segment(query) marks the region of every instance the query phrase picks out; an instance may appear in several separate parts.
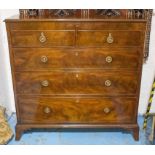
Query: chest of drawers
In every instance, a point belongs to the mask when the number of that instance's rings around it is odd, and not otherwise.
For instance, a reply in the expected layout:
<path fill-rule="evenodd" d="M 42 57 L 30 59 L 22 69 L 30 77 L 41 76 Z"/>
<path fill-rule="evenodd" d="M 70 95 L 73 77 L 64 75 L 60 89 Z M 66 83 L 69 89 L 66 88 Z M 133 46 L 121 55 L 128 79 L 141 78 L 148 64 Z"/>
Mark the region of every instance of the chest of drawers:
<path fill-rule="evenodd" d="M 139 130 L 137 122 L 137 115 L 139 98 L 141 75 L 144 50 L 144 45 L 146 29 L 146 20 L 127 20 L 79 19 L 66 19 L 62 20 L 48 19 L 29 19 L 25 20 L 15 19 L 8 19 L 6 22 L 10 51 L 10 55 L 17 112 L 16 139 L 19 140 L 23 131 L 33 128 L 119 128 L 128 130 L 133 132 L 134 139 L 138 141 L 138 134 Z"/>

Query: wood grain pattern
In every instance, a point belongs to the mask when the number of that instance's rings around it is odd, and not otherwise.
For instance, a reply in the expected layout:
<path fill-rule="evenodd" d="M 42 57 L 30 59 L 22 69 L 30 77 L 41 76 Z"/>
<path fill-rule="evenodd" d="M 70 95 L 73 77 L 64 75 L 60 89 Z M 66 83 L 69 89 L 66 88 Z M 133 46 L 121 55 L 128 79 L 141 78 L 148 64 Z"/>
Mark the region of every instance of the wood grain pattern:
<path fill-rule="evenodd" d="M 10 24 L 11 30 L 73 30 L 77 25 L 79 30 L 133 30 L 137 31 L 138 30 L 145 31 L 146 27 L 146 22 L 144 21 L 138 21 L 132 20 L 132 22 L 127 20 L 118 21 L 114 20 L 107 20 L 99 19 L 102 21 L 98 21 L 95 19 L 91 19 L 91 21 L 87 21 L 85 18 L 84 21 L 76 21 L 77 20 L 76 18 L 74 22 L 72 18 L 72 20 L 68 19 L 68 21 L 61 21 L 55 22 L 48 20 L 50 21 L 45 20 L 39 21 L 39 19 L 32 21 L 34 19 L 28 19 L 30 20 L 26 20 L 26 22 L 19 21 L 17 22 L 12 21 Z M 11 21 L 6 21 L 9 22 Z"/>
<path fill-rule="evenodd" d="M 17 47 L 40 47 L 44 46 L 48 47 L 57 46 L 73 46 L 74 44 L 75 32 L 73 31 L 46 31 L 42 30 L 44 31 L 12 31 L 12 46 Z M 46 37 L 46 41 L 44 43 L 40 42 L 39 38 L 40 38 L 42 32 L 43 32 L 45 37 Z"/>
<path fill-rule="evenodd" d="M 93 47 L 96 46 L 111 46 L 109 47 L 118 46 L 118 47 L 125 46 L 142 46 L 144 44 L 144 40 L 142 40 L 142 36 L 143 34 L 139 31 L 107 31 L 103 31 L 97 30 L 99 31 L 94 30 L 88 31 L 90 30 L 83 31 L 85 30 L 79 30 L 78 33 L 77 42 L 77 46 Z M 107 43 L 107 39 L 110 32 L 111 33 L 114 40 L 112 44 Z"/>
<path fill-rule="evenodd" d="M 41 124 L 46 123 L 64 123 L 62 124 L 69 123 L 69 124 L 76 123 L 92 123 L 90 124 L 97 123 L 103 124 L 120 123 L 135 123 L 135 112 L 134 105 L 137 99 L 133 98 L 118 98 L 120 97 L 114 98 L 68 98 L 52 98 L 42 97 L 24 96 L 19 96 L 18 99 L 20 111 L 20 115 L 21 123 L 37 123 Z M 45 113 L 44 111 L 46 107 L 50 108 L 50 112 L 49 113 Z M 105 108 L 109 108 L 110 111 L 107 113 L 105 112 Z"/>
<path fill-rule="evenodd" d="M 18 19 L 11 19 L 6 21 L 9 44 L 11 64 L 17 113 L 16 139 L 20 139 L 22 132 L 31 128 L 77 128 L 118 128 L 122 128 L 133 131 L 134 138 L 138 141 L 138 131 L 137 116 L 141 76 L 146 26 L 146 20 L 141 20 L 85 19 Z M 110 45 L 106 41 L 110 32 L 114 40 Z M 46 38 L 46 42 L 40 42 L 39 38 L 42 32 Z M 108 55 L 112 58 L 112 62 L 108 63 L 106 59 Z M 45 62 L 41 61 L 42 56 L 46 57 Z"/>
<path fill-rule="evenodd" d="M 80 22 L 78 28 L 80 30 L 116 30 L 114 31 L 119 30 L 117 31 L 121 30 L 121 31 L 123 30 L 134 31 L 132 30 L 136 31 L 140 30 L 141 31 L 145 31 L 146 27 L 145 22 L 137 22 L 123 21 L 117 22 L 119 21 L 115 22 L 117 21 L 111 21 L 109 20 L 108 22 L 104 21 L 105 22 Z"/>
<path fill-rule="evenodd" d="M 82 30 L 78 30 L 77 33 L 77 38 L 76 45 L 80 47 L 81 46 L 91 47 L 98 46 L 140 46 L 144 44 L 142 37 L 143 34 L 139 31 L 109 31 L 111 32 L 105 31 L 100 31 L 90 30 L 92 31 L 85 30 L 87 31 Z M 43 47 L 62 46 L 75 46 L 75 32 L 74 30 L 70 31 L 64 31 L 60 30 L 60 31 L 12 31 L 12 46 L 15 47 Z M 115 41 L 111 44 L 107 43 L 107 38 L 109 33 L 111 33 Z M 42 44 L 39 40 L 39 36 L 40 37 L 42 32 L 43 32 L 47 40 L 43 43 Z"/>
<path fill-rule="evenodd" d="M 117 69 L 121 68 L 130 69 L 138 69 L 139 67 L 139 55 L 144 51 L 140 48 L 117 48 L 119 49 L 112 48 L 114 49 L 108 48 L 97 48 L 77 49 L 79 48 L 74 49 L 66 48 L 68 49 L 60 48 L 54 49 L 46 48 L 42 49 L 42 48 L 35 49 L 35 48 L 31 49 L 23 48 L 15 48 L 13 50 L 15 66 L 15 70 L 18 71 L 39 71 L 57 69 L 71 69 L 78 68 L 89 69 L 87 68 L 96 69 L 102 68 L 109 69 Z M 109 55 L 112 58 L 112 62 L 107 63 L 106 59 Z M 46 57 L 47 59 L 45 63 L 41 61 L 42 57 Z M 111 52 L 108 51 L 110 50 Z"/>
<path fill-rule="evenodd" d="M 123 94 L 130 94 L 135 95 L 137 92 L 137 85 L 138 73 L 136 72 L 129 72 L 109 71 L 111 72 L 105 71 L 100 70 L 98 71 L 73 71 L 75 72 L 69 71 L 64 71 L 42 72 L 16 72 L 15 77 L 16 75 L 16 81 L 17 93 L 20 94 L 92 94 L 90 95 L 97 94 L 102 94 L 107 95 L 118 94 L 116 95 Z M 105 86 L 106 79 L 111 81 L 111 86 Z M 48 82 L 48 86 L 42 86 L 42 82 L 45 80 L 49 81 Z"/>

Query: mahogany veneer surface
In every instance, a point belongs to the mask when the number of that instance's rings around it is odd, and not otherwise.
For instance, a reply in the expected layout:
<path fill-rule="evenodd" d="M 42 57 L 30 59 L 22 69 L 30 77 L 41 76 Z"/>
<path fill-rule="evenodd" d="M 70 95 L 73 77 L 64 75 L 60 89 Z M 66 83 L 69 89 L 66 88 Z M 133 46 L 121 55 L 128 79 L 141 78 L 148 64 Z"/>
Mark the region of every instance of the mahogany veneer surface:
<path fill-rule="evenodd" d="M 139 97 L 141 76 L 146 28 L 146 20 L 129 20 L 125 19 L 119 20 L 105 19 L 66 19 L 61 20 L 59 19 L 7 19 L 6 22 L 9 44 L 13 80 L 17 114 L 16 139 L 19 139 L 23 131 L 32 128 L 42 128 L 58 127 L 63 128 L 68 127 L 93 128 L 104 127 L 129 129 L 133 131 L 134 138 L 138 141 L 138 133 L 137 116 Z"/>

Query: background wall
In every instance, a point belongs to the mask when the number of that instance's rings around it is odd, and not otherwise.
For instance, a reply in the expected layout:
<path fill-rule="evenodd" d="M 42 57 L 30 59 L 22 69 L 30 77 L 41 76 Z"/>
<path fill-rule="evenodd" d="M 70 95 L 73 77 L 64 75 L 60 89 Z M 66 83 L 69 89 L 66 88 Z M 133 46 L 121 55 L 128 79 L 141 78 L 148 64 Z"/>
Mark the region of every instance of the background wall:
<path fill-rule="evenodd" d="M 10 66 L 9 59 L 9 54 L 7 40 L 6 33 L 5 24 L 3 21 L 5 18 L 18 14 L 18 10 L 0 10 L 0 105 L 3 105 L 7 107 L 8 113 L 16 111 L 15 110 L 14 96 L 13 94 L 12 83 Z M 152 27 L 150 43 L 150 53 L 149 58 L 146 64 L 145 63 L 143 67 L 142 80 L 141 90 L 140 99 L 139 110 L 139 114 L 141 114 L 145 113 L 151 87 L 152 83 L 155 73 L 155 16 L 153 16 L 152 23 Z M 153 105 L 153 106 L 151 110 L 153 112 L 155 112 L 155 98 L 154 96 Z"/>
<path fill-rule="evenodd" d="M 7 41 L 7 37 L 6 33 L 5 24 L 3 21 L 4 19 L 14 15 L 18 14 L 18 10 L 14 10 L 9 9 L 11 10 L 0 10 L 0 105 L 5 105 L 3 106 L 7 107 L 7 111 L 9 114 L 13 111 L 15 111 L 14 95 L 13 94 L 12 82 L 10 66 L 9 58 L 9 54 Z"/>
<path fill-rule="evenodd" d="M 155 73 L 155 17 L 154 14 L 152 18 L 151 33 L 150 38 L 150 42 L 149 57 L 147 62 L 143 66 L 142 78 L 141 85 L 140 99 L 139 104 L 139 113 L 142 114 L 146 112 L 146 109 L 150 93 L 151 87 L 152 87 L 152 83 L 154 79 Z M 153 101 L 153 102 L 151 110 L 151 112 L 155 112 L 155 95 Z M 155 9 L 154 12 L 155 14 Z"/>

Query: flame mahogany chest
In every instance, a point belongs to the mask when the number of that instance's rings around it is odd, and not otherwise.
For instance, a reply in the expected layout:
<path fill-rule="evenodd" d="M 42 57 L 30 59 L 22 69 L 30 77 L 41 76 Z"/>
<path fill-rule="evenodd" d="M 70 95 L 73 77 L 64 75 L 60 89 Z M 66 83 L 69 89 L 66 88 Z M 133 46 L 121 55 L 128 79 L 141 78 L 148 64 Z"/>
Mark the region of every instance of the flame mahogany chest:
<path fill-rule="evenodd" d="M 137 122 L 137 115 L 140 89 L 142 66 L 144 58 L 146 59 L 148 55 L 148 48 L 151 14 L 151 10 L 115 10 L 111 9 L 103 10 L 65 10 L 61 9 L 53 10 L 38 10 L 33 9 L 29 10 L 20 10 L 20 16 L 11 18 L 5 20 L 7 29 L 14 90 L 17 114 L 16 137 L 18 141 L 24 131 L 33 128 L 118 128 L 127 130 L 132 132 L 135 140 L 139 139 L 139 128 Z"/>

